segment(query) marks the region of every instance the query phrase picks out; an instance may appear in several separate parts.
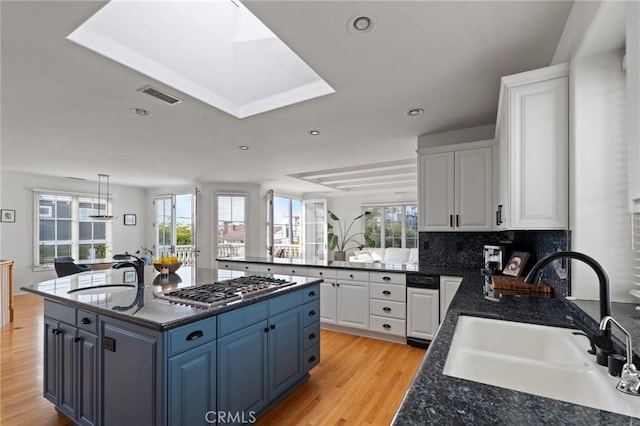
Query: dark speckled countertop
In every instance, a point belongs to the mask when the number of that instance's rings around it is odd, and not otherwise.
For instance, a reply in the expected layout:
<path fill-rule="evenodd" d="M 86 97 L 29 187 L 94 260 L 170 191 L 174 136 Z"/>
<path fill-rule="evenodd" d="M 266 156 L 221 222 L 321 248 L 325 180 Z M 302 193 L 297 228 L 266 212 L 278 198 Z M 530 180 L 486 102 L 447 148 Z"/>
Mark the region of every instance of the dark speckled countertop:
<path fill-rule="evenodd" d="M 578 317 L 586 314 L 572 303 L 557 299 L 547 299 L 507 295 L 491 300 L 483 295 L 484 280 L 477 271 L 448 271 L 453 275 L 464 276 L 463 281 L 438 332 L 393 421 L 393 425 L 487 425 L 491 424 L 518 425 L 640 425 L 640 419 L 620 415 L 600 410 L 444 375 L 442 372 L 459 315 L 468 315 L 564 327 L 570 326 L 567 315 Z M 616 315 L 615 306 L 612 312 Z"/>
<path fill-rule="evenodd" d="M 116 292 L 91 294 L 68 293 L 69 290 L 100 285 L 130 282 L 129 277 L 135 278 L 134 268 L 110 269 L 76 274 L 21 287 L 25 291 L 39 295 L 51 300 L 157 330 L 168 330 L 201 319 L 284 294 L 323 281 L 320 279 L 286 275 L 273 276 L 297 283 L 271 292 L 245 297 L 241 300 L 209 308 L 204 308 L 175 304 L 155 296 L 155 292 L 164 292 L 177 288 L 209 283 L 249 275 L 240 271 L 236 271 L 183 267 L 166 279 L 162 279 L 158 272 L 149 265 L 145 270 L 145 285 L 139 288 L 134 281 L 131 289 Z"/>

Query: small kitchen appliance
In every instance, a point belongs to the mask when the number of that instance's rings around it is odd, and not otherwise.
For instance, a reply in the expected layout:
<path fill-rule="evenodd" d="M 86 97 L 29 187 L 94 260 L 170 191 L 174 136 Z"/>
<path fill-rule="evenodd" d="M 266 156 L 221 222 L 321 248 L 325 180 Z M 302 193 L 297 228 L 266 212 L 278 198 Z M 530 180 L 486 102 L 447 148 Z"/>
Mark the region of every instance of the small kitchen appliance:
<path fill-rule="evenodd" d="M 494 245 L 484 245 L 483 250 L 483 258 L 484 262 L 482 272 L 483 275 L 498 275 L 502 273 L 506 260 L 506 251 L 504 246 Z"/>

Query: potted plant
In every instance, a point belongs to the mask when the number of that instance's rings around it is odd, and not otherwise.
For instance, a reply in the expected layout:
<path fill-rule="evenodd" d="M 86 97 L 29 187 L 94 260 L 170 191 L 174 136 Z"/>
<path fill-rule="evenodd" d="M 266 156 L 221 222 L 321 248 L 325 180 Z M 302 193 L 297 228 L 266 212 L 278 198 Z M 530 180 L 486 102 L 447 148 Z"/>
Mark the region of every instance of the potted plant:
<path fill-rule="evenodd" d="M 361 249 L 364 245 L 357 241 L 355 237 L 364 233 L 360 232 L 352 232 L 352 228 L 356 221 L 357 221 L 363 217 L 371 215 L 371 211 L 367 211 L 355 217 L 348 226 L 343 226 L 339 217 L 329 210 L 328 212 L 329 218 L 337 223 L 337 229 L 330 223 L 328 223 L 328 245 L 329 249 L 334 251 L 334 260 L 346 260 L 346 251 L 351 248 L 356 248 Z"/>
<path fill-rule="evenodd" d="M 106 258 L 107 246 L 106 244 L 98 244 L 94 246 L 95 248 L 96 257 L 102 261 Z"/>

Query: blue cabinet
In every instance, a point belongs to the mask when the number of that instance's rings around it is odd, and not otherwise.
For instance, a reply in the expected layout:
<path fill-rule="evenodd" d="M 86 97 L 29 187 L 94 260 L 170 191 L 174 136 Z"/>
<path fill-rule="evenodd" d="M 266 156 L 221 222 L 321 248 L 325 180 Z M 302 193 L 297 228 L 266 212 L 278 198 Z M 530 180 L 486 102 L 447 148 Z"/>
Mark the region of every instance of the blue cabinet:
<path fill-rule="evenodd" d="M 110 319 L 102 321 L 102 349 L 101 353 L 102 381 L 102 423 L 106 426 L 142 426 L 146 425 L 153 426 L 163 424 L 164 418 L 162 410 L 163 404 L 162 369 L 160 334 L 152 330 Z"/>
<path fill-rule="evenodd" d="M 311 287 L 284 295 L 255 305 L 245 307 L 219 316 L 218 329 L 218 411 L 238 416 L 233 422 L 249 419 L 259 414 L 306 378 L 309 370 L 319 362 L 319 284 Z M 305 359 L 306 355 L 313 358 L 312 363 Z"/>
<path fill-rule="evenodd" d="M 169 358 L 168 363 L 168 426 L 188 426 L 207 425 L 207 414 L 216 412 L 216 341 L 211 341 Z M 215 418 L 213 414 L 210 419 Z"/>
<path fill-rule="evenodd" d="M 167 424 L 171 426 L 186 426 L 209 425 L 208 420 L 215 419 L 217 396 L 216 390 L 217 346 L 216 340 L 217 330 L 217 317 L 211 317 L 171 330 L 167 334 L 166 352 L 168 357 L 167 376 L 167 405 L 168 409 Z"/>
<path fill-rule="evenodd" d="M 54 403 L 59 410 L 67 416 L 82 425 L 90 426 L 96 424 L 98 379 L 97 353 L 97 335 L 84 329 L 90 325 L 95 328 L 95 316 L 92 322 L 83 317 L 83 324 L 76 323 L 76 309 L 50 301 L 45 301 L 44 342 L 44 372 L 43 389 L 45 398 Z"/>
<path fill-rule="evenodd" d="M 243 415 L 248 418 L 266 407 L 268 400 L 267 369 L 267 357 L 268 325 L 267 319 L 265 318 L 258 322 L 226 336 L 218 338 L 218 411 L 220 412 Z M 241 309 L 253 309 L 253 306 Z"/>

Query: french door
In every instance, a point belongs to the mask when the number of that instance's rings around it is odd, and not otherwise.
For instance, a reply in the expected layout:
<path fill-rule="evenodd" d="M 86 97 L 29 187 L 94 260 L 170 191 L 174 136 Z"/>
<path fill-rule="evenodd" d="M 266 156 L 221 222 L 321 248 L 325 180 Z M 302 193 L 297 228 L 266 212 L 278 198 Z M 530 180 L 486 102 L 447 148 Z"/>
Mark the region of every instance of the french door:
<path fill-rule="evenodd" d="M 186 265 L 196 265 L 197 257 L 197 239 L 196 224 L 197 200 L 199 191 L 197 189 L 191 194 L 169 194 L 155 197 L 153 202 L 155 215 L 154 226 L 155 237 L 154 252 L 156 259 L 165 256 L 175 256 Z"/>
<path fill-rule="evenodd" d="M 323 261 L 327 260 L 327 199 L 318 199 L 314 200 L 302 200 L 302 255 L 303 259 L 308 260 Z"/>

